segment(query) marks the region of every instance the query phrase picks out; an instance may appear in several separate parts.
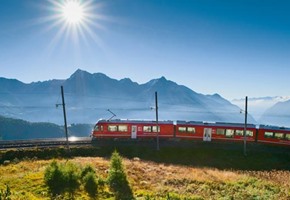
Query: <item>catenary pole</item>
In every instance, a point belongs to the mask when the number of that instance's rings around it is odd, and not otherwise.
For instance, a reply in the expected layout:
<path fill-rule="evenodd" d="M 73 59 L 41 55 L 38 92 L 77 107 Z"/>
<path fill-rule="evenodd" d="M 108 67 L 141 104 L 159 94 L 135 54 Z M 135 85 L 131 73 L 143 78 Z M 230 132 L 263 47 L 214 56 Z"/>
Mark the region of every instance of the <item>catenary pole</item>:
<path fill-rule="evenodd" d="M 248 105 L 247 107 L 248 102 L 248 98 L 246 95 L 245 102 L 245 116 L 244 131 L 244 156 L 247 156 L 246 147 L 246 142 L 247 136 L 246 138 L 247 124 L 247 113 L 248 115 L 247 109 Z"/>
<path fill-rule="evenodd" d="M 65 106 L 64 91 L 63 86 L 61 86 L 61 90 L 62 102 L 63 109 L 64 121 L 64 125 L 66 140 L 66 142 L 68 150 L 70 150 L 69 146 L 68 135 L 67 123 L 66 114 Z"/>
<path fill-rule="evenodd" d="M 155 104 L 156 118 L 156 126 L 157 132 L 156 136 L 157 138 L 156 137 L 157 143 L 157 151 L 159 151 L 159 137 L 158 122 L 158 105 L 157 90 L 155 93 Z"/>

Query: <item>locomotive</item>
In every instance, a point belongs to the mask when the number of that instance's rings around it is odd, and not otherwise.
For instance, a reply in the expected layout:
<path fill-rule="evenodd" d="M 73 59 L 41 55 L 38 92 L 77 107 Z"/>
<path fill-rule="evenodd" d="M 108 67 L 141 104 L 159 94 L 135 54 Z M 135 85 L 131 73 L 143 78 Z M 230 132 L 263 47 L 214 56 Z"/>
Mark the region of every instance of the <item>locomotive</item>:
<path fill-rule="evenodd" d="M 173 138 L 182 139 L 188 139 L 204 141 L 208 142 L 221 140 L 224 141 L 240 141 L 245 140 L 249 142 L 267 143 L 272 144 L 290 146 L 290 128 L 271 126 L 261 125 L 257 126 L 253 124 L 247 124 L 246 129 L 244 124 L 238 123 L 205 122 L 197 121 L 157 121 L 159 122 L 148 120 L 128 120 L 119 119 L 107 120 L 101 119 L 96 123 L 92 132 L 92 140 L 104 138 L 123 138 L 132 139 L 153 138 L 157 137 L 167 139 Z M 244 132 L 246 133 L 244 137 Z"/>

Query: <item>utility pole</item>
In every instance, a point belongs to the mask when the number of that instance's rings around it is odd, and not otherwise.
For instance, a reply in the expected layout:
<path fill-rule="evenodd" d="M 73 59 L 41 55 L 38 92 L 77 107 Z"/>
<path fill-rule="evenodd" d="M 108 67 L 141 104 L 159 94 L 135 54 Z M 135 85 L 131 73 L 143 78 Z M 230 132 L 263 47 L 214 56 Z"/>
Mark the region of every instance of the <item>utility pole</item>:
<path fill-rule="evenodd" d="M 157 140 L 157 151 L 159 151 L 159 137 L 158 122 L 158 103 L 157 94 L 157 90 L 155 93 L 155 104 L 156 118 L 156 122 L 157 136 L 156 134 L 157 138 L 156 137 Z"/>
<path fill-rule="evenodd" d="M 246 95 L 245 102 L 245 116 L 244 131 L 244 156 L 247 156 L 246 147 L 246 137 L 247 123 L 247 113 L 248 115 L 247 109 L 248 105 L 247 107 L 248 102 L 248 98 Z"/>
<path fill-rule="evenodd" d="M 69 146 L 68 135 L 67 122 L 66 117 L 65 102 L 64 97 L 64 93 L 63 86 L 61 86 L 62 103 L 63 108 L 64 122 L 65 133 L 66 139 L 67 149 L 70 150 Z"/>

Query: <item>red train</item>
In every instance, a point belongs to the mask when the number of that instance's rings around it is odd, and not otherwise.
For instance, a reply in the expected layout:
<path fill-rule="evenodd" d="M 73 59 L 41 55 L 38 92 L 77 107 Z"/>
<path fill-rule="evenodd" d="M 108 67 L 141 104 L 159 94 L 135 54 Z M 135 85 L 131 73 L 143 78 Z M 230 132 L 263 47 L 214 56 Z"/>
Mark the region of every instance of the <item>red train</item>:
<path fill-rule="evenodd" d="M 191 139 L 207 141 L 217 140 L 232 141 L 239 141 L 244 140 L 244 124 L 234 123 L 221 123 L 189 121 L 158 121 L 158 134 L 160 138 L 170 138 Z M 157 135 L 157 130 L 156 121 L 142 120 L 124 120 L 116 119 L 114 120 L 99 120 L 96 124 L 92 133 L 93 140 L 100 138 L 129 138 L 133 139 L 142 138 L 155 138 Z M 250 142 L 270 143 L 273 144 L 286 145 L 290 146 L 290 128 L 278 127 L 261 125 L 258 127 L 252 124 L 247 124 L 246 136 L 246 140 Z"/>

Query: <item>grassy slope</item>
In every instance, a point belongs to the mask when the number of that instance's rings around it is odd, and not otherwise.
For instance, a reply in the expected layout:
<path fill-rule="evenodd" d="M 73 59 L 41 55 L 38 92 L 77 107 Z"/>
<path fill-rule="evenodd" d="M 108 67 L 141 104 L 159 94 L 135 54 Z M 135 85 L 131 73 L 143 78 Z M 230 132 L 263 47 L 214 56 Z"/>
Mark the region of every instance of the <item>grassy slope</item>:
<path fill-rule="evenodd" d="M 249 145 L 248 157 L 244 158 L 239 145 L 217 144 L 208 145 L 203 143 L 196 143 L 192 144 L 182 143 L 177 148 L 167 144 L 162 144 L 159 153 L 154 149 L 155 145 L 144 146 L 139 143 L 133 144 L 128 146 L 118 142 L 110 142 L 111 146 L 104 143 L 99 144 L 97 148 L 76 148 L 72 149 L 72 155 L 88 155 L 94 157 L 79 157 L 71 158 L 73 162 L 77 163 L 82 166 L 88 163 L 92 164 L 103 178 L 107 178 L 107 172 L 109 164 L 108 158 L 113 150 L 116 149 L 124 156 L 128 158 L 124 160 L 129 181 L 137 199 L 147 199 L 144 197 L 149 197 L 159 199 L 165 199 L 169 196 L 177 196 L 183 199 L 223 199 L 290 199 L 290 168 L 289 148 L 276 148 L 264 146 Z M 45 168 L 50 162 L 49 157 L 51 157 L 48 150 L 39 150 L 26 154 L 27 157 L 38 156 L 39 160 L 26 160 L 16 164 L 0 165 L 0 188 L 4 189 L 4 184 L 9 184 L 13 193 L 13 199 L 48 199 L 47 189 L 43 182 L 43 173 Z M 113 198 L 113 196 L 106 187 L 105 191 L 100 195 L 100 199 Z M 82 188 L 76 195 L 76 199 L 89 199 Z M 8 158 L 6 154 L 2 152 L 2 158 Z M 20 151 L 16 151 L 19 158 L 22 155 Z M 47 156 L 47 160 L 39 159 L 45 155 Z M 12 155 L 12 151 L 6 153 Z M 142 160 L 132 158 L 137 157 Z"/>

